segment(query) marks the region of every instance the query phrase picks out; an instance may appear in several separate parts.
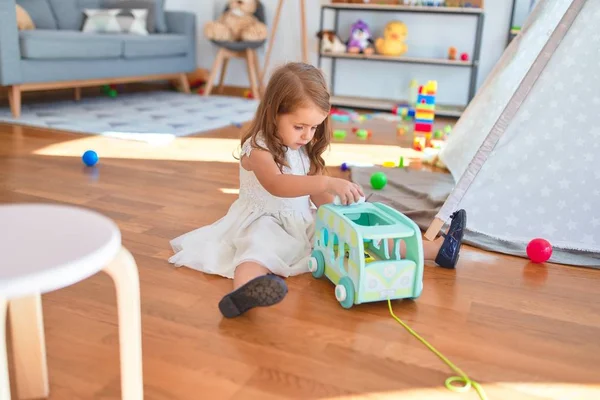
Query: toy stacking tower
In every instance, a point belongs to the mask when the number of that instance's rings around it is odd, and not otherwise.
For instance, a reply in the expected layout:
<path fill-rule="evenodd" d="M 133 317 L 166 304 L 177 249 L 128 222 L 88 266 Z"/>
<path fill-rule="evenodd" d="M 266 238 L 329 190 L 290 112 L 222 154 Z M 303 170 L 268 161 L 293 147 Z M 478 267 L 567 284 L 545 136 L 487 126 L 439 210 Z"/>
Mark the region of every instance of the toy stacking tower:
<path fill-rule="evenodd" d="M 424 147 L 431 147 L 431 138 L 433 130 L 433 126 L 435 115 L 435 97 L 437 90 L 437 81 L 428 81 L 426 85 L 419 87 L 417 102 L 415 106 L 415 127 L 414 131 L 415 135 L 414 144 L 414 148 L 418 150 L 423 150 Z"/>

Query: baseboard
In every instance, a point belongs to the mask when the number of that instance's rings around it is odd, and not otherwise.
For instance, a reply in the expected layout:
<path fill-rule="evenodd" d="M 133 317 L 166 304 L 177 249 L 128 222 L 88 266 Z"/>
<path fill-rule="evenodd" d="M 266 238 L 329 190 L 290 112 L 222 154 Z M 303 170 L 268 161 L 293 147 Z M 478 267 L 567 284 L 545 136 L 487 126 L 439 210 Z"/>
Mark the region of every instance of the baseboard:
<path fill-rule="evenodd" d="M 74 88 L 59 89 L 22 92 L 22 98 L 23 104 L 29 101 L 68 100 L 73 99 Z M 174 90 L 175 88 L 173 84 L 165 82 L 140 82 L 117 85 L 119 93 L 134 93 L 147 91 L 166 90 Z M 249 88 L 245 87 L 231 86 L 224 86 L 222 94 L 215 89 L 214 94 L 220 94 L 232 96 L 243 97 Z M 101 86 L 96 87 L 85 87 L 81 88 L 82 98 L 88 97 L 105 96 Z M 0 87 L 0 106 L 8 106 L 8 87 Z M 192 88 L 192 94 L 198 89 Z"/>

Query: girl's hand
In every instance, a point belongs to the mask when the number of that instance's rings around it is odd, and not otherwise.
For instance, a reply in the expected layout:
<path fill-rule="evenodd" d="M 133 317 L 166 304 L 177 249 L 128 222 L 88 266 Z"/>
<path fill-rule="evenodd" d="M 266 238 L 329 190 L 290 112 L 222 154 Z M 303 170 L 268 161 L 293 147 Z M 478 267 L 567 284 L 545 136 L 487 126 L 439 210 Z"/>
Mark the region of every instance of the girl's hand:
<path fill-rule="evenodd" d="M 344 179 L 330 177 L 327 183 L 327 187 L 326 191 L 331 194 L 336 195 L 339 197 L 342 205 L 347 205 L 352 204 L 359 201 L 364 194 L 362 188 L 358 185 L 352 182 L 348 181 Z"/>

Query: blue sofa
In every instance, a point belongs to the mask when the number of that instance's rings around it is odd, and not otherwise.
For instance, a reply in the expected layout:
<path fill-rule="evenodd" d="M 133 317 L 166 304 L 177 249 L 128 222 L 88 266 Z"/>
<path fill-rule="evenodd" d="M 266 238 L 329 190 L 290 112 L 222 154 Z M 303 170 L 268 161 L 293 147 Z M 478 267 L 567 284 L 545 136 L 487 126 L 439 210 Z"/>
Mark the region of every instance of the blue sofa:
<path fill-rule="evenodd" d="M 127 34 L 106 34 L 84 33 L 80 31 L 83 21 L 83 8 L 103 8 L 103 0 L 0 0 L 0 86 L 9 86 L 9 100 L 13 117 L 18 118 L 21 112 L 21 95 L 22 91 L 47 90 L 62 88 L 74 88 L 76 100 L 80 97 L 80 87 L 154 80 L 165 80 L 176 81 L 182 90 L 189 92 L 186 73 L 196 70 L 196 19 L 193 13 L 163 10 L 165 0 L 157 0 L 155 31 L 147 36 Z M 22 6 L 28 13 L 36 26 L 34 30 L 18 31 L 16 17 L 16 4 Z"/>

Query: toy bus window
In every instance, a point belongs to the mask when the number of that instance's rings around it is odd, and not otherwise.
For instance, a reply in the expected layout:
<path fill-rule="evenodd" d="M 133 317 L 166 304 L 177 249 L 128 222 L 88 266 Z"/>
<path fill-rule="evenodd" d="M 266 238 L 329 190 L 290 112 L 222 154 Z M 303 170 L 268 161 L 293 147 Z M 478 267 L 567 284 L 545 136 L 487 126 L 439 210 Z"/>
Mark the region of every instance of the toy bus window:
<path fill-rule="evenodd" d="M 375 213 L 368 212 L 364 212 L 359 214 L 353 213 L 344 214 L 357 225 L 366 226 L 371 227 L 369 226 L 388 225 L 392 225 L 393 223 L 379 215 Z"/>
<path fill-rule="evenodd" d="M 401 260 L 401 249 L 402 243 L 403 241 L 399 239 L 394 239 L 394 255 L 396 260 Z"/>
<path fill-rule="evenodd" d="M 321 236 L 322 246 L 327 247 L 328 245 L 328 232 L 327 228 L 323 228 L 321 232 Z"/>
<path fill-rule="evenodd" d="M 340 254 L 339 244 L 339 240 L 336 234 L 334 232 L 332 235 L 333 243 L 332 250 L 334 259 L 337 260 Z"/>
<path fill-rule="evenodd" d="M 383 254 L 385 259 L 388 260 L 390 259 L 390 252 L 388 240 L 383 240 Z"/>

